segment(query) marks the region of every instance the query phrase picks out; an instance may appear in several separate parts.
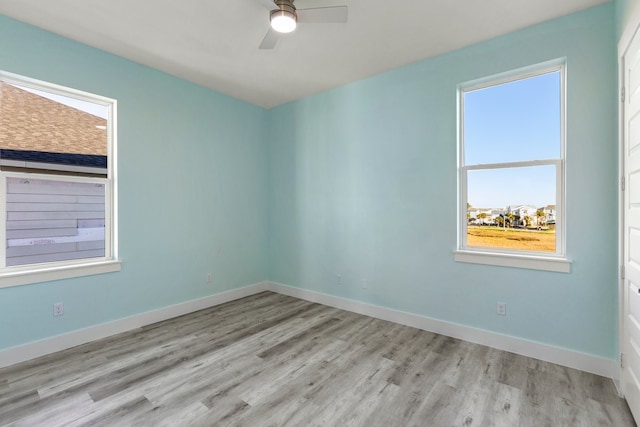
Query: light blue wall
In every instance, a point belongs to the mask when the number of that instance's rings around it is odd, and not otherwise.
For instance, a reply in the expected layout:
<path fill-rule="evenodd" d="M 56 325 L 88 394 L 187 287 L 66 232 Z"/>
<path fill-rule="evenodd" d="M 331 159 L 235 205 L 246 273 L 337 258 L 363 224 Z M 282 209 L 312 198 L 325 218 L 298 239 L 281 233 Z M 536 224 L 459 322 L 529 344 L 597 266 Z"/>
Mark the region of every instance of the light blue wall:
<path fill-rule="evenodd" d="M 616 33 L 624 0 L 572 15 L 267 111 L 0 16 L 0 69 L 116 98 L 119 102 L 120 246 L 123 270 L 119 273 L 0 289 L 0 349 L 261 281 L 266 279 L 614 359 L 617 352 L 617 254 L 616 103 Z M 461 82 L 563 56 L 568 60 L 568 256 L 573 260 L 572 273 L 564 274 L 454 263 L 456 227 L 455 88 Z M 52 303 L 65 301 L 65 316 L 52 318 Z M 494 315 L 498 299 L 509 306 L 506 318 Z M 204 283 L 204 273 L 211 271 L 218 286 Z M 362 289 L 361 280 L 368 279 L 368 289 Z M 341 274 L 343 284 L 336 284 L 336 274 Z M 597 227 L 594 218 L 605 218 Z"/>
<path fill-rule="evenodd" d="M 638 0 L 614 0 L 615 6 L 616 27 L 616 31 L 617 39 L 619 39 L 634 10 L 638 7 Z"/>
<path fill-rule="evenodd" d="M 270 277 L 273 281 L 613 359 L 617 349 L 617 217 L 616 70 L 614 4 L 608 4 L 533 27 L 270 110 L 269 260 Z M 456 84 L 560 57 L 567 57 L 568 90 L 567 147 L 567 253 L 573 263 L 569 274 L 455 263 L 452 256 L 456 245 Z M 507 302 L 507 317 L 496 316 L 496 301 Z M 361 280 L 368 279 L 368 289 L 362 289 Z M 337 284 L 336 275 L 342 275 L 342 284 Z"/>
<path fill-rule="evenodd" d="M 0 289 L 0 349 L 262 281 L 267 278 L 266 169 L 266 142 L 264 138 L 266 111 L 156 71 L 0 16 L 0 69 L 118 99 L 118 137 L 120 256 L 123 262 L 121 272 L 54 282 Z M 52 304 L 58 301 L 65 303 L 65 316 L 52 318 Z M 214 284 L 205 283 L 206 272 L 213 272 Z"/>

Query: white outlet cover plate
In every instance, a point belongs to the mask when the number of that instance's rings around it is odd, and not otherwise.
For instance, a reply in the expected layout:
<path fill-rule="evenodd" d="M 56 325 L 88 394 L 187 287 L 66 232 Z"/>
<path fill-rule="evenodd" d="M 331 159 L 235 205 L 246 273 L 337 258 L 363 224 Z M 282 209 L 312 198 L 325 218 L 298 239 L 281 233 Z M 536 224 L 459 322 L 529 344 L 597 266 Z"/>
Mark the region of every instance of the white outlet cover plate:
<path fill-rule="evenodd" d="M 64 307 L 63 303 L 55 303 L 53 309 L 53 315 L 55 316 L 59 316 L 64 314 Z"/>

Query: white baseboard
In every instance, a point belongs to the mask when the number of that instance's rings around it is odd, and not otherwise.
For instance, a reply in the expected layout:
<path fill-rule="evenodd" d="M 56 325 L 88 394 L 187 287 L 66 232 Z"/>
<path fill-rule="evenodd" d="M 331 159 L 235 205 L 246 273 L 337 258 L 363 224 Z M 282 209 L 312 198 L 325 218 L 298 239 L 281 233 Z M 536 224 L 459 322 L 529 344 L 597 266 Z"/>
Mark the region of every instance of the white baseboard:
<path fill-rule="evenodd" d="M 264 282 L 252 285 L 124 318 L 37 341 L 0 351 L 0 368 L 66 349 L 137 328 L 252 295 L 264 291 L 270 291 L 405 325 L 510 352 L 600 375 L 618 381 L 618 372 L 617 363 L 613 360 L 483 330 L 347 299 L 272 282 Z"/>
<path fill-rule="evenodd" d="M 0 351 L 0 368 L 73 347 L 130 330 L 186 314 L 252 295 L 267 290 L 267 281 L 225 292 L 143 313 L 101 324 L 59 335 Z"/>
<path fill-rule="evenodd" d="M 462 325 L 373 305 L 272 282 L 268 282 L 267 290 L 361 314 L 405 325 L 451 337 L 526 356 L 614 379 L 614 384 L 618 379 L 617 363 L 613 360 L 536 342 Z"/>

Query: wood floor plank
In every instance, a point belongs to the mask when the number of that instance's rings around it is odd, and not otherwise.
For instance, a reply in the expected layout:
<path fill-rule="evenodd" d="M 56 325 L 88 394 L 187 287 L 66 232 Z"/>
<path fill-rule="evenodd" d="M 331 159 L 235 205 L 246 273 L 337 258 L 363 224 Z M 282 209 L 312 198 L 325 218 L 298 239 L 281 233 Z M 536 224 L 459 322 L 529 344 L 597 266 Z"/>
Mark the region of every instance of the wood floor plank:
<path fill-rule="evenodd" d="M 328 405 L 324 413 L 327 414 L 324 418 L 330 420 L 331 425 L 337 425 L 354 426 L 361 425 L 367 417 L 381 401 L 391 400 L 398 394 L 399 388 L 397 385 L 387 382 L 385 379 L 393 363 L 384 359 L 378 359 L 377 367 L 359 378 L 354 379 L 352 383 L 351 392 L 346 399 L 341 402 L 343 406 L 341 410 L 336 410 Z"/>
<path fill-rule="evenodd" d="M 407 371 L 402 381 L 392 381 L 391 383 L 397 385 L 399 392 L 392 398 L 381 402 L 368 416 L 368 422 L 372 425 L 376 423 L 380 423 L 380 425 L 393 425 L 396 420 L 407 420 L 411 418 L 415 412 L 425 400 L 434 386 L 442 380 L 441 376 L 433 373 L 442 373 L 449 362 L 445 356 L 431 352 L 423 359 L 418 361 Z"/>
<path fill-rule="evenodd" d="M 236 391 L 241 399 L 255 407 L 267 401 L 273 401 L 279 399 L 288 399 L 291 393 L 304 395 L 305 387 L 320 381 L 321 375 L 318 367 L 326 357 L 338 351 L 341 345 L 340 341 L 334 341 L 323 348 L 303 354 L 298 352 L 296 357 L 288 360 L 286 364 L 281 364 L 273 369 L 274 365 L 268 365 L 270 369 L 264 369 L 260 373 L 245 381 Z M 299 387 L 291 387 L 299 385 Z"/>
<path fill-rule="evenodd" d="M 618 397 L 612 380 L 561 366 L 274 293 L 266 292 L 144 327 L 0 370 L 0 426 L 307 426 L 524 426 L 599 426 L 634 427 L 626 402 Z"/>
<path fill-rule="evenodd" d="M 76 426 L 119 425 L 133 425 L 135 418 L 141 414 L 147 414 L 153 410 L 153 405 L 143 396 L 124 401 L 106 402 L 100 405 L 86 405 L 92 407 L 80 409 L 78 412 L 84 411 L 85 415 L 80 417 L 72 422 L 67 423 L 69 427 Z"/>
<path fill-rule="evenodd" d="M 74 393 L 52 398 L 42 399 L 37 406 L 37 410 L 30 406 L 26 407 L 22 406 L 17 408 L 13 411 L 3 413 L 0 419 L 8 425 L 17 426 L 40 426 L 44 425 L 63 426 L 67 425 L 76 419 L 84 408 L 94 403 L 87 393 Z"/>
<path fill-rule="evenodd" d="M 524 400 L 524 392 L 516 388 L 497 382 L 496 381 L 491 389 L 491 399 L 488 400 L 482 416 L 483 425 L 490 426 L 516 426 L 519 424 L 520 410 L 520 406 Z"/>
<path fill-rule="evenodd" d="M 404 421 L 404 425 L 411 426 L 424 426 L 465 425 L 463 424 L 454 424 L 457 419 L 463 415 L 457 408 L 462 404 L 463 392 L 440 381 L 434 386 L 423 400 L 417 403 L 417 407 L 410 417 Z"/>

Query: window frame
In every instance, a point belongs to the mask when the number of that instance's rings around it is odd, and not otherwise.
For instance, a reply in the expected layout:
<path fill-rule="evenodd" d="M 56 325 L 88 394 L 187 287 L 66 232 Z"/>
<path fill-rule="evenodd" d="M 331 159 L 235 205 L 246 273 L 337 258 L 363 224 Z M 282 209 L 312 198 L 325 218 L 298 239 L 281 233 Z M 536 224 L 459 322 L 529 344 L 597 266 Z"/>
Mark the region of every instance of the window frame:
<path fill-rule="evenodd" d="M 457 123 L 458 216 L 458 231 L 457 248 L 454 254 L 454 261 L 500 266 L 532 269 L 566 273 L 570 272 L 570 262 L 566 256 L 566 167 L 566 59 L 562 58 L 494 75 L 460 84 L 457 88 Z M 468 92 L 501 85 L 556 72 L 560 72 L 560 158 L 465 165 L 464 153 L 464 95 Z M 468 172 L 478 170 L 491 170 L 552 165 L 556 167 L 556 252 L 529 251 L 475 246 L 467 246 L 467 204 L 468 200 L 467 187 Z"/>
<path fill-rule="evenodd" d="M 105 177 L 98 177 L 76 172 L 75 176 L 56 170 L 38 171 L 29 170 L 21 171 L 0 171 L 0 234 L 5 242 L 0 249 L 0 288 L 113 272 L 121 270 L 121 263 L 118 258 L 117 186 L 116 171 L 117 101 L 114 99 L 59 85 L 7 72 L 0 70 L 0 81 L 49 93 L 105 106 L 107 110 L 107 172 Z M 12 177 L 64 181 L 87 182 L 99 182 L 105 184 L 105 257 L 100 257 L 5 267 L 6 239 L 6 177 Z"/>

